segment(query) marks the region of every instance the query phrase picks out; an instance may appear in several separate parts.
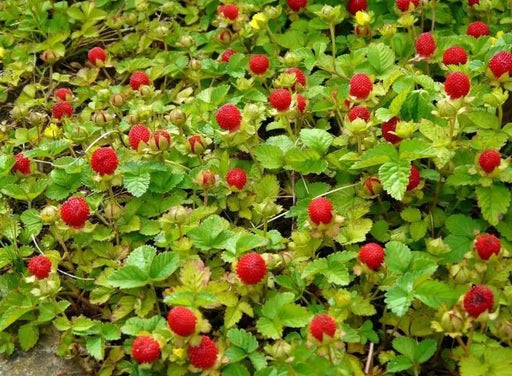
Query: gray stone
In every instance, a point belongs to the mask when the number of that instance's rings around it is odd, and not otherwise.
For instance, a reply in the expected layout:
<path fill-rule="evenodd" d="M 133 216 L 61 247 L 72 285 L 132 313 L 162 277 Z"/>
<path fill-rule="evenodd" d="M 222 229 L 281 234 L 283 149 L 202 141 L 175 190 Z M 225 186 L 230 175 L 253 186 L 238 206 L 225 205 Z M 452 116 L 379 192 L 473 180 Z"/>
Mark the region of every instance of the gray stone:
<path fill-rule="evenodd" d="M 36 346 L 27 352 L 17 351 L 12 355 L 8 357 L 0 357 L 0 376 L 86 376 L 87 374 L 75 359 L 67 360 L 60 357 L 55 353 L 59 342 L 59 334 L 55 329 L 48 334 L 43 335 Z"/>

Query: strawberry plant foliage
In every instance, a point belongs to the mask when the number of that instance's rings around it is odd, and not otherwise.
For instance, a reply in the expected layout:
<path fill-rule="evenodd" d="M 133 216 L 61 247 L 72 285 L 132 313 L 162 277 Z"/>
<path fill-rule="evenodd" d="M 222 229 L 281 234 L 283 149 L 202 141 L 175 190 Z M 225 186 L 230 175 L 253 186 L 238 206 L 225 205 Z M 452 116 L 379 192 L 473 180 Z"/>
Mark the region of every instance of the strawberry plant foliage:
<path fill-rule="evenodd" d="M 511 368 L 511 268 L 512 213 L 510 183 L 512 61 L 509 2 L 478 0 L 435 1 L 315 0 L 63 1 L 57 2 L 4 0 L 0 9 L 0 317 L 0 354 L 10 356 L 15 350 L 30 351 L 52 326 L 61 333 L 57 353 L 64 358 L 87 354 L 91 373 L 101 375 L 299 375 L 352 375 L 419 374 L 508 375 Z"/>

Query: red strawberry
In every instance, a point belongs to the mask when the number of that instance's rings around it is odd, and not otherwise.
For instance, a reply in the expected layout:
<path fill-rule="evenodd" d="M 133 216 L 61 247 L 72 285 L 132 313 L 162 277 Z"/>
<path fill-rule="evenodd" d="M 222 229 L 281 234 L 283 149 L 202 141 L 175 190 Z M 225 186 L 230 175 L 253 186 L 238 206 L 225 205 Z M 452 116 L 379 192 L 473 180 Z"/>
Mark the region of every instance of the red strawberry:
<path fill-rule="evenodd" d="M 349 12 L 353 15 L 355 15 L 357 11 L 363 11 L 367 10 L 367 0 L 349 0 L 348 3 L 347 8 Z"/>
<path fill-rule="evenodd" d="M 85 224 L 85 222 L 89 219 L 90 211 L 89 206 L 83 198 L 79 197 L 71 197 L 62 204 L 60 212 L 61 218 L 67 225 L 78 229 L 82 228 Z"/>
<path fill-rule="evenodd" d="M 491 311 L 494 305 L 494 297 L 493 293 L 490 289 L 483 285 L 476 285 L 469 290 L 466 294 L 464 298 L 464 308 L 469 315 L 476 318 L 482 313 L 486 311 L 486 310 Z"/>
<path fill-rule="evenodd" d="M 403 12 L 404 12 L 408 11 L 411 3 L 416 7 L 419 5 L 419 0 L 395 0 L 395 3 L 398 9 L 399 9 Z"/>
<path fill-rule="evenodd" d="M 57 119 L 60 119 L 64 117 L 71 117 L 73 113 L 73 108 L 71 104 L 69 102 L 65 101 L 61 101 L 54 104 L 52 108 L 52 116 Z"/>
<path fill-rule="evenodd" d="M 171 138 L 170 134 L 167 131 L 163 130 L 158 130 L 154 132 L 153 137 L 157 148 L 160 149 L 161 147 L 161 143 L 167 142 L 166 143 L 166 145 L 169 145 Z"/>
<path fill-rule="evenodd" d="M 501 249 L 501 244 L 499 239 L 495 235 L 489 234 L 482 234 L 476 239 L 475 244 L 475 248 L 479 256 L 483 260 L 488 260 L 493 254 L 498 255 Z"/>
<path fill-rule="evenodd" d="M 216 362 L 218 354 L 218 350 L 217 346 L 214 341 L 207 336 L 203 335 L 201 337 L 201 343 L 197 346 L 188 345 L 188 355 L 190 364 L 196 368 L 205 370 L 210 368 L 214 366 Z"/>
<path fill-rule="evenodd" d="M 145 125 L 140 124 L 134 126 L 130 129 L 129 136 L 129 143 L 132 149 L 137 150 L 138 150 L 139 146 L 141 142 L 146 144 L 148 143 L 151 136 L 151 134 L 149 130 Z"/>
<path fill-rule="evenodd" d="M 229 61 L 233 55 L 237 53 L 238 52 L 232 49 L 227 49 L 229 50 L 224 51 L 221 56 L 221 61 L 226 63 L 229 62 Z"/>
<path fill-rule="evenodd" d="M 292 99 L 291 93 L 288 90 L 284 89 L 276 89 L 270 94 L 269 101 L 270 103 L 272 107 L 273 107 L 280 112 L 286 111 L 289 109 Z"/>
<path fill-rule="evenodd" d="M 451 99 L 455 99 L 460 98 L 465 96 L 469 93 L 471 84 L 469 78 L 465 73 L 459 72 L 450 73 L 446 79 L 444 89 L 445 87 L 445 92 L 449 95 Z"/>
<path fill-rule="evenodd" d="M 239 129 L 241 125 L 242 120 L 242 116 L 240 111 L 235 105 L 231 104 L 226 104 L 219 109 L 216 114 L 216 120 L 219 126 L 224 130 L 228 130 L 229 132 L 233 132 Z"/>
<path fill-rule="evenodd" d="M 196 153 L 203 150 L 204 149 L 203 140 L 201 136 L 199 135 L 193 135 L 188 138 L 188 142 L 192 153 Z"/>
<path fill-rule="evenodd" d="M 369 194 L 374 195 L 381 193 L 382 187 L 381 183 L 379 179 L 374 177 L 370 177 L 366 179 L 365 179 L 364 183 L 365 187 Z"/>
<path fill-rule="evenodd" d="M 332 317 L 327 314 L 318 314 L 312 319 L 309 330 L 312 336 L 316 339 L 321 342 L 323 341 L 324 335 L 326 335 L 330 337 L 334 337 L 336 330 L 336 323 Z"/>
<path fill-rule="evenodd" d="M 304 73 L 298 68 L 297 67 L 293 67 L 288 69 L 283 73 L 290 74 L 295 74 L 295 82 L 293 86 L 292 87 L 294 90 L 296 87 L 296 83 L 300 83 L 301 86 L 304 87 L 306 86 L 306 77 Z"/>
<path fill-rule="evenodd" d="M 100 175 L 112 175 L 118 167 L 118 158 L 116 152 L 110 147 L 102 147 L 94 151 L 92 155 L 91 162 L 91 166 L 94 171 Z"/>
<path fill-rule="evenodd" d="M 262 281 L 266 274 L 266 264 L 262 256 L 255 252 L 251 252 L 242 256 L 238 262 L 236 269 L 236 272 L 241 281 L 245 284 L 250 285 L 256 284 Z"/>
<path fill-rule="evenodd" d="M 357 105 L 350 109 L 350 110 L 348 114 L 348 117 L 351 122 L 358 118 L 363 119 L 367 123 L 370 119 L 370 114 L 368 110 L 365 106 L 364 106 Z"/>
<path fill-rule="evenodd" d="M 489 62 L 489 68 L 492 72 L 495 78 L 498 79 L 504 74 L 507 73 L 512 74 L 512 54 L 506 51 L 502 51 L 494 55 Z"/>
<path fill-rule="evenodd" d="M 180 336 L 186 337 L 192 335 L 195 331 L 197 319 L 194 313 L 190 309 L 183 307 L 179 306 L 171 309 L 168 315 L 167 320 L 169 326 L 173 332 Z"/>
<path fill-rule="evenodd" d="M 350 95 L 355 97 L 359 99 L 366 99 L 369 95 L 373 89 L 373 85 L 371 80 L 366 74 L 362 73 L 357 73 L 351 78 L 350 83 Z"/>
<path fill-rule="evenodd" d="M 28 270 L 30 274 L 35 276 L 38 279 L 44 279 L 48 277 L 50 273 L 52 264 L 49 258 L 43 255 L 39 255 L 31 258 L 28 264 Z"/>
<path fill-rule="evenodd" d="M 386 141 L 391 142 L 389 143 L 395 144 L 399 143 L 402 139 L 393 133 L 391 133 L 396 131 L 396 127 L 399 120 L 397 117 L 393 117 L 393 118 L 386 122 L 382 122 L 382 135 Z"/>
<path fill-rule="evenodd" d="M 138 336 L 133 342 L 131 350 L 133 356 L 135 360 L 139 363 L 151 363 L 158 359 L 160 355 L 160 346 L 158 342 L 152 338 L 148 336 Z"/>
<path fill-rule="evenodd" d="M 475 38 L 478 38 L 482 36 L 489 35 L 490 31 L 489 27 L 486 23 L 479 21 L 475 21 L 468 25 L 467 31 L 467 35 L 472 36 Z"/>
<path fill-rule="evenodd" d="M 238 16 L 239 12 L 237 6 L 233 4 L 227 4 L 220 7 L 220 9 L 221 13 L 227 18 L 231 20 L 236 20 Z"/>
<path fill-rule="evenodd" d="M 471 7 L 480 3 L 480 1 L 478 0 L 468 0 L 468 5 Z"/>
<path fill-rule="evenodd" d="M 100 66 L 104 65 L 105 62 L 107 57 L 106 54 L 105 50 L 99 47 L 95 47 L 91 49 L 90 49 L 88 53 L 88 59 L 92 65 L 96 66 L 100 65 Z"/>
<path fill-rule="evenodd" d="M 411 191 L 419 185 L 421 178 L 419 170 L 414 166 L 411 166 L 410 171 L 409 182 L 407 186 L 407 191 Z"/>
<path fill-rule="evenodd" d="M 131 88 L 134 90 L 139 90 L 140 87 L 144 85 L 150 85 L 151 83 L 148 77 L 144 72 L 140 71 L 136 71 L 131 75 L 129 83 Z"/>
<path fill-rule="evenodd" d="M 71 102 L 73 98 L 73 95 L 71 90 L 67 88 L 60 88 L 56 90 L 55 91 L 54 96 L 56 100 Z"/>
<path fill-rule="evenodd" d="M 443 63 L 446 65 L 462 65 L 467 63 L 467 54 L 465 49 L 461 47 L 457 46 L 452 46 L 452 47 L 447 48 L 443 55 Z"/>
<path fill-rule="evenodd" d="M 260 55 L 253 55 L 250 59 L 249 63 L 249 67 L 252 73 L 256 75 L 261 75 L 265 74 L 265 73 L 269 67 L 269 62 L 268 58 L 264 55 L 258 54 Z"/>
<path fill-rule="evenodd" d="M 238 188 L 240 191 L 245 185 L 247 180 L 247 176 L 244 170 L 240 168 L 234 168 L 229 171 L 226 176 L 226 180 L 229 186 Z"/>
<path fill-rule="evenodd" d="M 333 207 L 331 202 L 327 199 L 323 197 L 314 198 L 310 203 L 308 207 L 308 211 L 309 217 L 312 222 L 317 225 L 323 224 L 327 224 L 331 222 L 333 218 Z"/>
<path fill-rule="evenodd" d="M 482 152 L 479 157 L 478 161 L 480 166 L 485 173 L 490 173 L 494 171 L 501 163 L 501 156 L 499 152 L 495 150 L 490 149 Z"/>
<path fill-rule="evenodd" d="M 307 3 L 307 0 L 287 0 L 287 3 L 290 8 L 294 11 L 298 11 L 302 8 L 306 7 Z"/>
<path fill-rule="evenodd" d="M 31 171 L 30 161 L 31 160 L 27 158 L 21 153 L 19 153 L 15 155 L 15 157 L 16 161 L 14 165 L 11 170 L 14 173 L 19 172 L 25 175 L 29 175 Z"/>
<path fill-rule="evenodd" d="M 307 99 L 303 96 L 300 94 L 298 94 L 297 97 L 297 107 L 301 113 L 304 113 L 306 111 L 307 105 Z"/>
<path fill-rule="evenodd" d="M 436 48 L 436 44 L 434 38 L 432 34 L 427 32 L 428 33 L 423 33 L 417 38 L 416 42 L 415 47 L 417 54 L 424 58 L 427 58 L 431 56 L 434 52 Z"/>
<path fill-rule="evenodd" d="M 359 254 L 359 261 L 364 264 L 368 266 L 370 269 L 375 270 L 379 269 L 383 262 L 385 254 L 383 248 L 379 244 L 375 243 L 368 243 L 361 247 Z"/>

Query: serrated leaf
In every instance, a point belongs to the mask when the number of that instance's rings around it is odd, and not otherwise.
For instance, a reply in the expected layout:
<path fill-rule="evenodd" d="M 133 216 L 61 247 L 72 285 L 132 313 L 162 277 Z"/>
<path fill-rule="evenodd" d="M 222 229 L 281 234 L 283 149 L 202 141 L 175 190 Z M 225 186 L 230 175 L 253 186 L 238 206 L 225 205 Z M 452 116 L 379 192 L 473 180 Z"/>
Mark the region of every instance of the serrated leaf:
<path fill-rule="evenodd" d="M 178 254 L 174 252 L 165 252 L 157 255 L 152 262 L 150 272 L 149 270 L 149 275 L 152 281 L 161 281 L 167 278 L 175 272 L 178 267 L 178 263 L 179 259 Z"/>
<path fill-rule="evenodd" d="M 150 176 L 149 172 L 145 171 L 138 173 L 130 173 L 126 172 L 123 176 L 123 185 L 126 190 L 136 197 L 140 197 L 146 192 L 149 187 L 150 181 Z"/>
<path fill-rule="evenodd" d="M 247 353 L 250 353 L 254 351 L 258 348 L 258 342 L 256 338 L 250 333 L 242 329 L 230 329 L 227 334 L 227 336 L 230 340 L 233 345 L 237 346 L 242 349 Z"/>
<path fill-rule="evenodd" d="M 318 129 L 302 129 L 300 133 L 300 137 L 303 143 L 311 148 L 320 154 L 324 154 L 328 149 L 332 143 L 334 138 L 331 134 L 324 130 Z"/>
<path fill-rule="evenodd" d="M 448 285 L 443 282 L 432 280 L 427 280 L 415 288 L 414 292 L 414 296 L 428 306 L 433 308 L 437 308 L 444 304 L 447 306 L 452 306 L 458 299 L 461 294 L 459 290 L 452 287 Z"/>
<path fill-rule="evenodd" d="M 276 339 L 281 338 L 283 328 L 281 324 L 278 319 L 272 320 L 266 317 L 260 317 L 257 322 L 256 325 L 258 332 L 266 338 Z"/>
<path fill-rule="evenodd" d="M 257 159 L 262 166 L 268 169 L 277 169 L 283 166 L 284 162 L 284 153 L 279 147 L 271 145 L 266 145 L 264 144 L 257 147 L 254 151 L 254 153 Z"/>
<path fill-rule="evenodd" d="M 402 199 L 406 191 L 407 186 L 409 182 L 410 168 L 410 163 L 405 160 L 397 160 L 395 161 L 391 161 L 384 164 L 379 168 L 379 178 L 383 187 L 389 195 L 397 200 Z"/>
<path fill-rule="evenodd" d="M 29 323 L 24 325 L 20 326 L 18 333 L 18 340 L 23 351 L 26 351 L 34 347 L 38 340 L 39 336 L 39 328 L 35 325 Z"/>
<path fill-rule="evenodd" d="M 108 279 L 110 285 L 114 287 L 118 287 L 124 289 L 139 287 L 146 285 L 150 282 L 148 275 L 135 266 L 126 266 L 112 273 Z"/>
<path fill-rule="evenodd" d="M 412 255 L 410 249 L 404 244 L 400 242 L 396 241 L 392 241 L 386 244 L 385 253 L 385 259 L 386 265 L 389 271 L 396 274 L 402 274 L 406 272 L 409 268 L 412 259 Z"/>
<path fill-rule="evenodd" d="M 505 214 L 510 204 L 511 196 L 510 191 L 503 185 L 493 185 L 489 187 L 478 186 L 475 190 L 479 207 L 481 208 L 483 217 L 492 225 L 495 226 L 499 223 L 501 216 Z"/>
<path fill-rule="evenodd" d="M 144 245 L 137 248 L 130 253 L 125 262 L 126 265 L 134 266 L 140 269 L 144 273 L 148 274 L 151 267 L 151 265 L 156 254 L 156 249 L 151 246 Z"/>

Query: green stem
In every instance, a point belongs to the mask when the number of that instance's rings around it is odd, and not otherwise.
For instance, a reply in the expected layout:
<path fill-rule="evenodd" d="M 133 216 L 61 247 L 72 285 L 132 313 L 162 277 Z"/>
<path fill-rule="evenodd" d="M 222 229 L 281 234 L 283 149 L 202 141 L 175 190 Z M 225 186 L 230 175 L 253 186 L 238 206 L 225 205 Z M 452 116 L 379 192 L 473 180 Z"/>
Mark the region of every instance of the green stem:
<path fill-rule="evenodd" d="M 333 24 L 330 24 L 329 28 L 330 30 L 330 34 L 332 47 L 332 51 L 333 67 L 335 73 L 337 71 L 336 66 L 336 52 L 335 33 L 335 28 Z"/>

